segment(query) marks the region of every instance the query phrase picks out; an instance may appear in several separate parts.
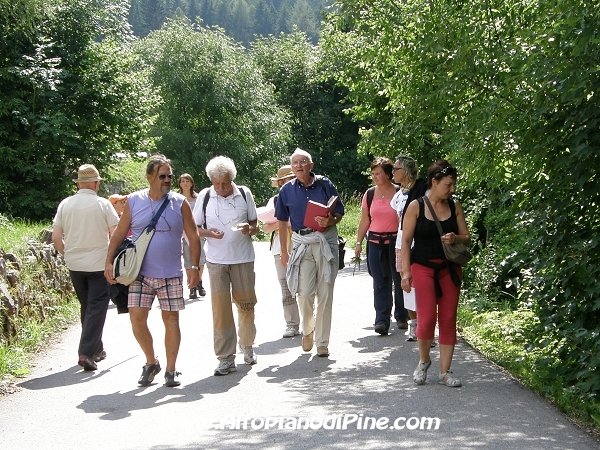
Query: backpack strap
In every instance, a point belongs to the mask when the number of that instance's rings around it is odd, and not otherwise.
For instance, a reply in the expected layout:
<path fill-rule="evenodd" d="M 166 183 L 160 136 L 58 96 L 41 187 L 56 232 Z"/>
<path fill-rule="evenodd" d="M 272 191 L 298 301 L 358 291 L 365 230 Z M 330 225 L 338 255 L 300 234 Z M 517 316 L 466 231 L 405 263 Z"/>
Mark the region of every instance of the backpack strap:
<path fill-rule="evenodd" d="M 367 195 L 366 201 L 368 210 L 369 220 L 371 223 L 371 216 L 370 211 L 372 203 L 374 198 L 375 186 L 369 188 L 366 193 Z M 394 184 L 396 192 L 398 192 L 401 188 L 399 185 Z"/>
<path fill-rule="evenodd" d="M 202 212 L 203 210 L 203 217 L 204 221 L 202 225 L 203 229 L 207 229 L 206 220 L 206 209 L 208 202 L 210 198 L 210 189 L 207 189 L 203 201 Z"/>
<path fill-rule="evenodd" d="M 372 219 L 371 216 L 370 211 L 374 196 L 375 189 L 375 185 L 374 187 L 369 188 L 366 193 L 367 195 L 366 199 L 368 212 L 369 220 L 370 223 Z"/>
<path fill-rule="evenodd" d="M 271 234 L 270 241 L 270 245 L 269 249 L 271 250 L 272 248 L 275 235 L 276 231 L 272 231 Z M 278 194 L 276 194 L 273 199 L 274 199 L 274 207 L 275 209 L 277 204 L 278 198 Z"/>

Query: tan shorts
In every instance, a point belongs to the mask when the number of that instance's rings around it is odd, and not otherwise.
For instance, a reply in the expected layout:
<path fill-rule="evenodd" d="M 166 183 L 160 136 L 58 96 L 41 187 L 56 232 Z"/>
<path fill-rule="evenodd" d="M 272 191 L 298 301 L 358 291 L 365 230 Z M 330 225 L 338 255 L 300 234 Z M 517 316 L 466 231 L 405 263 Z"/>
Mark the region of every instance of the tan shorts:
<path fill-rule="evenodd" d="M 142 275 L 141 280 L 136 280 L 129 286 L 128 301 L 128 307 L 139 307 L 151 309 L 155 297 L 158 297 L 160 309 L 166 311 L 177 311 L 185 309 L 185 305 L 183 297 L 183 277 L 165 278 L 154 278 Z"/>

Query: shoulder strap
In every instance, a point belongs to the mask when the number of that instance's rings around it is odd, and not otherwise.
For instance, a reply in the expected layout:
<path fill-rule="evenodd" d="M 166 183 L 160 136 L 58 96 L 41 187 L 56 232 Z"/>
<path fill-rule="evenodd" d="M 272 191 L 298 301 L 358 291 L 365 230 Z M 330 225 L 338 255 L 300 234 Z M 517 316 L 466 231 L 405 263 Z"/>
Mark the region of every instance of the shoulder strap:
<path fill-rule="evenodd" d="M 206 220 L 206 209 L 208 202 L 210 198 L 210 189 L 211 188 L 207 189 L 203 200 L 203 207 L 202 205 L 203 217 L 204 221 L 202 225 L 203 229 L 207 229 Z"/>
<path fill-rule="evenodd" d="M 375 185 L 367 190 L 367 196 L 366 200 L 367 204 L 369 219 L 371 222 L 371 218 L 370 211 L 374 196 L 375 189 Z M 398 185 L 394 185 L 395 187 L 396 192 L 397 192 L 402 188 Z"/>
<path fill-rule="evenodd" d="M 238 188 L 245 202 L 247 203 L 245 190 L 243 186 L 238 186 Z"/>
<path fill-rule="evenodd" d="M 323 180 L 323 176 L 319 175 L 315 175 L 315 181 L 317 181 L 321 187 L 325 192 L 327 196 L 328 197 L 329 197 L 326 186 Z"/>
<path fill-rule="evenodd" d="M 441 225 L 433 208 L 427 196 L 423 196 L 422 198 L 429 209 L 433 217 L 437 227 L 438 231 L 440 233 L 440 237 L 444 235 Z"/>
<path fill-rule="evenodd" d="M 375 186 L 373 186 L 368 189 L 366 193 L 367 197 L 366 198 L 367 207 L 368 211 L 369 221 L 371 221 L 371 218 L 370 211 L 373 199 L 374 198 Z"/>
<path fill-rule="evenodd" d="M 152 219 L 150 223 L 147 228 L 148 229 L 154 229 L 159 219 L 161 214 L 163 213 L 166 208 L 167 205 L 173 197 L 172 192 L 169 192 L 169 193 Z"/>

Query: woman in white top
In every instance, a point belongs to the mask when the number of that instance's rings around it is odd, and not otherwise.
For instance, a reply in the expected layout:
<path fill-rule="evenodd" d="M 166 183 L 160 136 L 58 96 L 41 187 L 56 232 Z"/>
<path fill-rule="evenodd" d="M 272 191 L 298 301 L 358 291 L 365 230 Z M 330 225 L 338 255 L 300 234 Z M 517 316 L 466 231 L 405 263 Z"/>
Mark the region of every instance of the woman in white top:
<path fill-rule="evenodd" d="M 409 156 L 399 155 L 394 163 L 393 172 L 394 176 L 393 180 L 403 188 L 399 190 L 390 203 L 390 205 L 397 213 L 399 221 L 398 230 L 398 237 L 396 241 L 396 270 L 402 275 L 401 259 L 400 255 L 403 217 L 407 207 L 414 199 L 422 197 L 427 192 L 427 184 L 425 180 L 418 177 L 418 171 L 416 161 Z M 413 310 L 407 308 L 410 320 L 408 322 L 408 329 L 406 333 L 408 341 L 416 341 L 417 313 Z"/>

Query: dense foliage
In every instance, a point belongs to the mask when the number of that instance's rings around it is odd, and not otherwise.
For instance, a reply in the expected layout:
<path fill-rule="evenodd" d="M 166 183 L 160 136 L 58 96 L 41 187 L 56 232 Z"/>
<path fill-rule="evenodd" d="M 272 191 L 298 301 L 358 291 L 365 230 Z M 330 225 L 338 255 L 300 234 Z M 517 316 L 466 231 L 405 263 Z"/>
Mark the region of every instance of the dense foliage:
<path fill-rule="evenodd" d="M 513 307 L 533 309 L 540 321 L 535 340 L 527 344 L 544 348 L 544 356 L 537 361 L 540 368 L 550 364 L 548 390 L 550 397 L 563 387 L 573 389 L 588 399 L 600 394 L 600 347 L 598 318 L 600 307 L 600 256 L 598 236 L 600 221 L 595 211 L 600 201 L 600 186 L 597 172 L 600 162 L 598 80 L 600 5 L 576 0 L 557 0 L 549 2 L 493 0 L 474 4 L 461 1 L 430 2 L 423 0 L 394 1 L 388 0 L 341 0 L 339 13 L 330 17 L 325 41 L 338 81 L 349 89 L 354 114 L 373 123 L 365 132 L 364 145 L 393 154 L 399 149 L 413 155 L 425 166 L 438 157 L 447 157 L 460 168 L 459 190 L 468 211 L 472 231 L 480 234 L 478 266 L 468 275 L 470 283 L 485 281 L 492 301 L 511 301 Z"/>
<path fill-rule="evenodd" d="M 11 4 L 9 0 L 2 0 L 3 13 L 0 17 L 3 33 L 0 52 L 0 163 L 8 169 L 0 173 L 0 212 L 37 219 L 49 217 L 56 208 L 57 202 L 71 192 L 74 186 L 71 180 L 78 166 L 85 162 L 96 163 L 101 170 L 115 153 L 145 150 L 149 120 L 148 109 L 156 101 L 141 77 L 131 71 L 132 60 L 126 50 L 127 40 L 126 3 L 115 1 L 107 8 L 97 8 L 94 0 L 65 0 L 49 3 L 22 0 Z M 122 95 L 127 92 L 136 92 L 136 96 Z M 30 13 L 20 15 L 25 8 Z"/>
<path fill-rule="evenodd" d="M 321 17 L 326 6 L 332 2 L 327 0 L 155 0 L 131 0 L 129 19 L 136 36 L 145 37 L 150 31 L 157 30 L 169 19 L 186 17 L 195 23 L 205 26 L 218 26 L 226 30 L 227 34 L 237 41 L 246 44 L 253 40 L 255 35 L 261 36 L 276 35 L 280 33 L 290 33 L 297 30 L 302 31 L 315 43 L 318 39 Z"/>
<path fill-rule="evenodd" d="M 290 113 L 291 134 L 291 147 L 283 154 L 289 155 L 295 147 L 300 147 L 310 152 L 315 163 L 315 172 L 331 177 L 339 190 L 350 194 L 356 191 L 362 192 L 371 181 L 364 175 L 370 164 L 370 155 L 360 154 L 355 151 L 359 142 L 358 126 L 346 112 L 342 102 L 347 92 L 345 88 L 336 85 L 333 79 L 322 77 L 327 62 L 318 48 L 309 42 L 308 38 L 301 32 L 275 37 L 262 38 L 253 43 L 251 56 L 262 67 L 266 79 L 274 85 L 278 103 Z"/>
<path fill-rule="evenodd" d="M 27 218 L 51 218 L 58 201 L 73 191 L 71 179 L 80 163 L 94 162 L 109 179 L 111 188 L 127 192 L 143 185 L 143 160 L 122 158 L 140 152 L 161 151 L 173 160 L 176 172 L 192 172 L 199 188 L 209 183 L 203 174 L 207 160 L 218 153 L 233 157 L 239 167 L 238 181 L 250 186 L 261 202 L 273 193 L 267 180 L 295 146 L 307 148 L 316 160 L 316 171 L 330 176 L 346 197 L 368 186 L 364 173 L 373 155 L 394 156 L 403 151 L 414 156 L 424 167 L 439 157 L 449 158 L 460 170 L 458 195 L 465 206 L 478 257 L 466 271 L 464 301 L 473 313 L 472 322 L 509 307 L 524 322 L 529 338 L 509 341 L 527 346 L 530 368 L 543 376 L 542 388 L 551 399 L 564 394 L 597 404 L 600 391 L 600 299 L 599 207 L 600 111 L 598 97 L 600 54 L 600 5 L 580 0 L 533 1 L 491 0 L 484 2 L 405 0 L 340 0 L 328 17 L 318 47 L 311 31 L 276 34 L 297 21 L 272 20 L 271 9 L 322 7 L 326 2 L 258 0 L 158 0 L 136 1 L 120 0 L 0 0 L 0 161 L 6 169 L 0 176 L 0 213 Z M 134 35 L 126 19 L 136 14 L 143 19 L 133 21 Z M 254 32 L 264 36 L 243 47 Z M 505 333 L 516 333 L 504 323 Z"/>
<path fill-rule="evenodd" d="M 253 189 L 268 189 L 268 183 L 261 182 L 257 184 L 252 180 L 267 180 L 275 170 L 280 149 L 285 147 L 289 135 L 286 112 L 277 105 L 272 86 L 264 81 L 259 68 L 242 48 L 221 32 L 191 25 L 185 20 L 172 21 L 160 30 L 152 33 L 138 45 L 138 53 L 156 89 L 160 91 L 163 103 L 157 111 L 158 115 L 154 132 L 157 136 L 157 149 L 171 158 L 177 170 L 200 176 L 195 178 L 199 187 L 210 183 L 204 174 L 204 169 L 209 159 L 216 155 L 222 154 L 234 159 L 238 168 L 237 183 L 250 185 Z"/>

